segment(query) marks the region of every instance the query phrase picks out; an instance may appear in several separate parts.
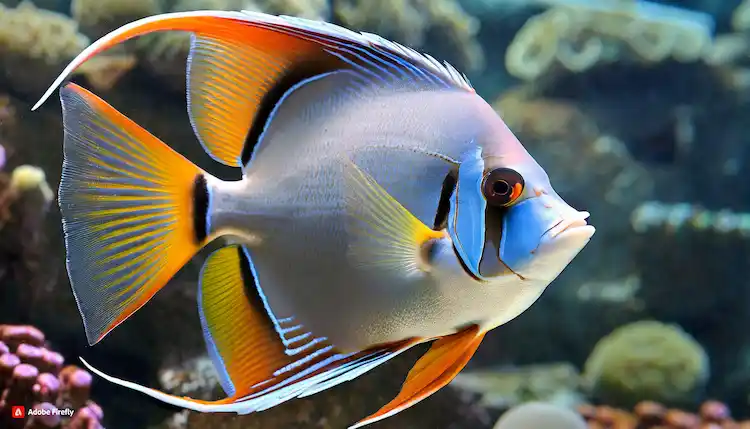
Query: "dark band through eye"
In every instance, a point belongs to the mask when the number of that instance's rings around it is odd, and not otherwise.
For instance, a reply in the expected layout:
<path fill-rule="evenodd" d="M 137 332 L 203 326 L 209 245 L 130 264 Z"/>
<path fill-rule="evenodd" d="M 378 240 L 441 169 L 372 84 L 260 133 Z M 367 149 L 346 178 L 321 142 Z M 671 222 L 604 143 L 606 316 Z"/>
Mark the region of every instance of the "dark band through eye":
<path fill-rule="evenodd" d="M 483 193 L 488 203 L 494 206 L 507 206 L 511 204 L 522 194 L 524 187 L 524 182 L 523 178 L 517 171 L 507 168 L 498 168 L 486 174 L 483 183 Z"/>
<path fill-rule="evenodd" d="M 449 172 L 446 176 L 443 183 L 440 197 L 433 225 L 433 229 L 438 231 L 446 228 L 450 209 L 450 199 L 454 192 L 457 184 L 456 178 L 453 172 Z"/>

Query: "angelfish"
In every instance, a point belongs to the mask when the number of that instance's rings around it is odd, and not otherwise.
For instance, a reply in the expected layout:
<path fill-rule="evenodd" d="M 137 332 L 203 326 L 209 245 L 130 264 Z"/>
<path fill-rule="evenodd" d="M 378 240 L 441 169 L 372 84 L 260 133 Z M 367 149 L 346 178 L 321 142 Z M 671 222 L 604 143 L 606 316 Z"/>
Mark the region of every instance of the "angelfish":
<path fill-rule="evenodd" d="M 187 72 L 187 109 L 197 138 L 213 160 L 242 170 L 242 180 L 225 181 L 205 172 L 92 93 L 70 82 L 60 89 L 64 128 L 64 163 L 59 190 L 69 277 L 90 345 L 97 342 L 147 302 L 206 244 L 222 236 L 231 240 L 207 258 L 200 274 L 198 308 L 207 347 L 227 397 L 213 402 L 179 397 L 109 376 L 85 363 L 98 376 L 166 402 L 196 411 L 253 413 L 294 398 L 312 395 L 363 374 L 419 343 L 432 342 L 431 348 L 413 367 L 396 398 L 353 428 L 384 419 L 420 401 L 446 385 L 466 365 L 487 332 L 526 311 L 590 239 L 595 229 L 585 221 L 589 214 L 570 207 L 552 188 L 547 175 L 493 110 L 454 67 L 393 42 L 321 22 L 249 12 L 201 11 L 158 15 L 130 23 L 99 39 L 72 61 L 34 108 L 39 107 L 73 70 L 95 54 L 133 37 L 160 30 L 179 30 L 193 33 Z"/>

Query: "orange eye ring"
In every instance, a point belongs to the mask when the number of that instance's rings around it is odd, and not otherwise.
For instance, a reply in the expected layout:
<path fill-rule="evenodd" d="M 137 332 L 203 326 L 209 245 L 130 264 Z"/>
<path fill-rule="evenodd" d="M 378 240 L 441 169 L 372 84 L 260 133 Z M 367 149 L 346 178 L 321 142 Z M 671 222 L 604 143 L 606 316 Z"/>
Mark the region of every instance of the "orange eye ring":
<path fill-rule="evenodd" d="M 520 197 L 523 192 L 525 184 L 523 178 L 517 171 L 507 168 L 497 168 L 487 173 L 484 177 L 482 187 L 484 196 L 488 203 L 494 206 L 501 207 L 506 207 L 514 203 Z"/>

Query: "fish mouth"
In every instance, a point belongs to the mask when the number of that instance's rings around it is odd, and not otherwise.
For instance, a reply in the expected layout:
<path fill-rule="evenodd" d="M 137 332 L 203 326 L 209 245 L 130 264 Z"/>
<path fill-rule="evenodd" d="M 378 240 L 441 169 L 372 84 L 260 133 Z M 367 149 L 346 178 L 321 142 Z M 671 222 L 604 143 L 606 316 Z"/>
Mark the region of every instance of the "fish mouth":
<path fill-rule="evenodd" d="M 587 223 L 586 219 L 590 216 L 589 212 L 582 211 L 577 213 L 577 215 L 562 220 L 549 229 L 544 235 L 552 239 L 558 238 L 563 233 L 584 228 L 592 230 L 591 232 L 593 235 L 594 228 Z"/>

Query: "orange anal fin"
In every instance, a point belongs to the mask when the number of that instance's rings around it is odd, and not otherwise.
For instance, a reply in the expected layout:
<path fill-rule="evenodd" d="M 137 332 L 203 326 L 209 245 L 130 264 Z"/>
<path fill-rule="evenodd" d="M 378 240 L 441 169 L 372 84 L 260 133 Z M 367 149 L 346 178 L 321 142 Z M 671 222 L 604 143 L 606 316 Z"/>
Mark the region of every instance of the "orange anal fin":
<path fill-rule="evenodd" d="M 419 341 L 414 340 L 382 345 L 355 353 L 342 353 L 326 339 L 308 330 L 290 314 L 278 319 L 263 292 L 264 281 L 253 282 L 254 268 L 249 250 L 236 244 L 215 251 L 208 257 L 201 272 L 199 304 L 200 317 L 209 354 L 218 371 L 221 384 L 230 400 L 244 403 L 243 412 L 259 411 L 298 396 L 308 396 L 355 377 L 382 363 Z"/>
<path fill-rule="evenodd" d="M 480 333 L 478 327 L 474 326 L 461 332 L 437 340 L 423 357 L 419 359 L 408 375 L 398 395 L 390 402 L 373 414 L 353 425 L 348 429 L 356 429 L 391 416 L 423 400 L 446 385 L 463 369 L 475 352 L 484 337 L 484 333 Z"/>

